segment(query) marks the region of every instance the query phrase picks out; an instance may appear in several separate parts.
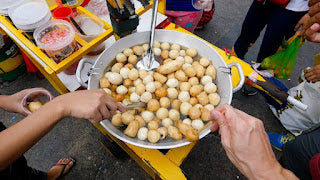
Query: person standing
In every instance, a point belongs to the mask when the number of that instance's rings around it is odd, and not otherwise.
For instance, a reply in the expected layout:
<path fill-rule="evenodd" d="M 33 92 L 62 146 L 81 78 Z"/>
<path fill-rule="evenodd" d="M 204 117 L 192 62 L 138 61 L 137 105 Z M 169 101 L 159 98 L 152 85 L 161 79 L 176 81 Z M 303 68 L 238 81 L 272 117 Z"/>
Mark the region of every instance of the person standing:
<path fill-rule="evenodd" d="M 295 34 L 295 27 L 301 18 L 306 14 L 309 9 L 308 0 L 254 0 L 250 8 L 242 25 L 242 29 L 240 35 L 236 41 L 232 50 L 235 56 L 239 57 L 240 59 L 244 59 L 245 54 L 247 53 L 249 49 L 255 42 L 259 36 L 262 30 L 266 27 L 266 30 L 263 39 L 256 61 L 258 62 L 262 62 L 264 58 L 268 57 L 276 53 L 282 42 L 285 38 L 287 40 Z M 275 3 L 284 3 L 288 3 L 281 5 Z"/>

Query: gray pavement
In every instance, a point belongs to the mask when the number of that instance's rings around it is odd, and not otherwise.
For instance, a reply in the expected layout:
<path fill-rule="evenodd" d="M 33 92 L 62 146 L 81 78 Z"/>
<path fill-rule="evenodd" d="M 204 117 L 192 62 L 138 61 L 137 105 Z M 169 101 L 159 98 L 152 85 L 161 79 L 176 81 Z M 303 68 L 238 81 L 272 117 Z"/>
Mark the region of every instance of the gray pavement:
<path fill-rule="evenodd" d="M 77 159 L 77 164 L 64 179 L 148 179 L 150 178 L 131 158 L 123 159 L 118 159 L 107 153 L 99 143 L 99 139 L 104 138 L 99 131 L 94 128 L 88 121 L 71 118 L 65 118 L 49 133 L 25 154 L 30 166 L 46 171 L 60 158 L 72 156 Z M 199 141 L 188 157 L 183 163 L 181 167 L 189 179 L 246 179 L 229 161 L 220 143 L 220 138 L 212 134 L 210 134 Z M 240 32 L 242 22 L 250 5 L 253 0 L 243 0 L 239 1 L 231 0 L 215 0 L 216 4 L 216 10 L 213 20 L 201 31 L 197 31 L 196 34 L 219 47 L 224 47 L 231 48 Z M 262 96 L 246 97 L 239 92 L 234 95 L 232 105 L 262 120 L 267 131 L 286 133 L 286 131 L 265 104 Z M 26 88 L 37 87 L 43 87 L 48 89 L 55 95 L 59 95 L 47 80 L 39 78 L 35 75 L 29 73 L 9 84 L 1 87 L 0 93 L 7 94 L 11 94 Z M 291 87 L 297 84 L 297 78 L 301 70 L 307 66 L 312 66 L 314 56 L 318 51 L 320 46 L 312 43 L 306 43 L 299 51 L 296 65 L 290 81 L 283 81 L 287 86 Z M 19 115 L 13 122 L 9 119 L 16 114 L 0 111 L 0 119 L 8 127 L 22 119 L 23 117 Z M 261 37 L 252 49 L 251 49 L 246 58 L 248 60 L 254 60 L 258 52 L 258 48 L 261 41 Z M 277 157 L 281 157 L 281 153 L 275 151 Z"/>

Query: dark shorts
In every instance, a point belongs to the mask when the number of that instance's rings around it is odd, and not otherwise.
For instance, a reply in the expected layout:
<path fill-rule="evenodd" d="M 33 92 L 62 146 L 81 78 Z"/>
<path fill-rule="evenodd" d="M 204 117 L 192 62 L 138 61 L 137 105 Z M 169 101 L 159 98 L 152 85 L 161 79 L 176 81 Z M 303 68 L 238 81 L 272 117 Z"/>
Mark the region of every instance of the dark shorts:
<path fill-rule="evenodd" d="M 311 132 L 299 136 L 294 140 L 285 144 L 283 147 L 283 151 L 282 162 L 283 166 L 291 171 L 298 177 L 303 180 L 306 179 L 312 179 L 311 176 L 309 166 L 310 161 L 313 157 L 319 153 L 320 153 L 320 128 L 317 128 Z"/>
<path fill-rule="evenodd" d="M 47 175 L 45 172 L 37 170 L 32 168 L 27 165 L 27 162 L 24 156 L 22 156 L 14 162 L 7 168 L 4 170 L 0 172 L 0 179 L 3 180 L 45 180 L 47 179 Z M 6 129 L 6 128 L 0 121 L 0 132 Z"/>

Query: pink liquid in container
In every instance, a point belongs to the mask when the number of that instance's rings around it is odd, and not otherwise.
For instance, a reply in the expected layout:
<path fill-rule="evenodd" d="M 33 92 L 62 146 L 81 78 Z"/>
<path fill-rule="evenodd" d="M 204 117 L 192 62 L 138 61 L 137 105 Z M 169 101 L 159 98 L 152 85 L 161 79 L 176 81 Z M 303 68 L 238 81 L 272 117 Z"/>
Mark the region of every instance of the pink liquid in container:
<path fill-rule="evenodd" d="M 78 46 L 75 40 L 75 32 L 71 25 L 67 21 L 61 20 L 54 20 L 49 23 L 42 26 L 36 29 L 34 33 L 34 38 L 38 46 L 46 52 L 50 57 L 52 59 L 57 63 L 61 62 L 63 60 L 69 56 L 73 53 L 78 50 Z M 78 62 L 72 65 L 67 69 L 64 72 L 69 75 L 75 74 L 78 64 Z"/>

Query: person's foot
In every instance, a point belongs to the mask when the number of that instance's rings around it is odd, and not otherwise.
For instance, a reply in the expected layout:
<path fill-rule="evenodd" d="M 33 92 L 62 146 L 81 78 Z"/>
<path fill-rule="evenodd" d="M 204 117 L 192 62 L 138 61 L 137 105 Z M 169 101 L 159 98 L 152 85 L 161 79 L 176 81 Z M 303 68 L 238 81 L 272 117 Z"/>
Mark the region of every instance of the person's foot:
<path fill-rule="evenodd" d="M 75 161 L 71 158 L 63 158 L 58 161 L 56 165 L 52 166 L 52 167 L 47 173 L 47 179 L 50 180 L 54 180 L 64 175 L 69 172 L 69 171 L 73 166 Z"/>
<path fill-rule="evenodd" d="M 267 133 L 269 138 L 269 140 L 272 146 L 276 149 L 280 151 L 282 151 L 282 148 L 284 144 L 291 141 L 295 139 L 296 138 L 292 135 L 284 135 L 276 133 Z"/>

